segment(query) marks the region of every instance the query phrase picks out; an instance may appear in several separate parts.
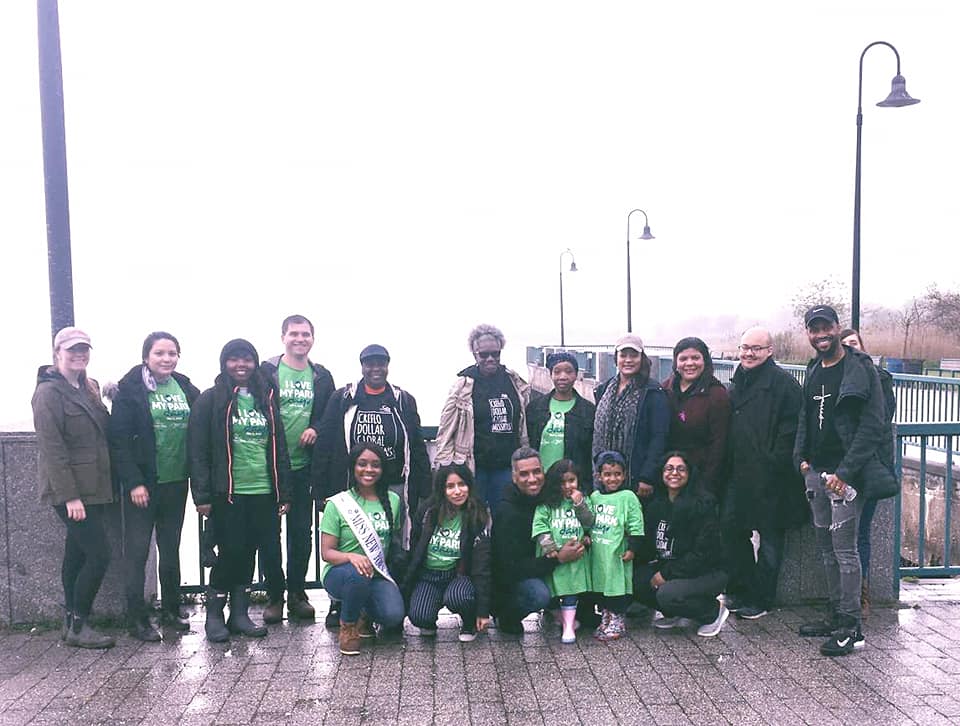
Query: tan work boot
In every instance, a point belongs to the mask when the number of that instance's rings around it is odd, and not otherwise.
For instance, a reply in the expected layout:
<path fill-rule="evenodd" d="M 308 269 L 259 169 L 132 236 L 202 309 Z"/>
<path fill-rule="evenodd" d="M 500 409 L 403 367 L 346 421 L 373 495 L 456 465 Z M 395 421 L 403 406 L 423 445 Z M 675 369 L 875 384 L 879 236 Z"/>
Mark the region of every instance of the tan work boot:
<path fill-rule="evenodd" d="M 357 623 L 346 623 L 341 620 L 339 634 L 339 648 L 342 655 L 360 655 L 360 638 L 357 627 Z"/>
<path fill-rule="evenodd" d="M 316 611 L 303 592 L 290 592 L 288 595 L 288 613 L 293 618 L 301 620 L 315 620 Z"/>

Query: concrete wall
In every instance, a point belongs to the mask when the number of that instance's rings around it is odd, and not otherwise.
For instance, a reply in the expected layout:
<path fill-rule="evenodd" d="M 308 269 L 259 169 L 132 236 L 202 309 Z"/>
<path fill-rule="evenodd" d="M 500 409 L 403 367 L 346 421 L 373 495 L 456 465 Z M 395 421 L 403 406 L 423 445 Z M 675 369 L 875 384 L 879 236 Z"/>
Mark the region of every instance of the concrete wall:
<path fill-rule="evenodd" d="M 36 479 L 37 461 L 35 433 L 0 433 L 0 624 L 14 624 L 56 620 L 63 615 L 63 594 L 60 575 L 66 529 L 51 507 L 40 504 Z M 94 604 L 94 617 L 120 617 L 125 608 L 121 570 L 121 527 L 119 505 L 110 505 L 108 521 L 108 536 L 111 546 L 111 562 L 102 587 Z M 156 595 L 156 559 L 154 555 L 148 562 L 145 595 L 148 599 Z"/>

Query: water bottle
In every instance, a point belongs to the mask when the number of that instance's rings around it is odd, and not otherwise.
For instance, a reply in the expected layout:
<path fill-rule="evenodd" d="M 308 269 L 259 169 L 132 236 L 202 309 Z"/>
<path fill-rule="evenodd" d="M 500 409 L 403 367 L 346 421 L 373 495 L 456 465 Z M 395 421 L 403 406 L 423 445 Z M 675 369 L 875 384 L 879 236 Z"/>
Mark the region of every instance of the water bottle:
<path fill-rule="evenodd" d="M 845 485 L 843 492 L 840 495 L 844 502 L 849 503 L 856 499 L 857 493 L 856 489 L 849 485 Z M 825 483 L 829 475 L 827 472 L 821 472 L 821 478 Z"/>

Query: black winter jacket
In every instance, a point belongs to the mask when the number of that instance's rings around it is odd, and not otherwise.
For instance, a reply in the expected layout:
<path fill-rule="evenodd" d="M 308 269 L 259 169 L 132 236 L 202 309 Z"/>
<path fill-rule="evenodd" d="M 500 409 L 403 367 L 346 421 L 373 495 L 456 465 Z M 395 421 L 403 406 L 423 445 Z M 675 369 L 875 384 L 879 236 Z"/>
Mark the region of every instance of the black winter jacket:
<path fill-rule="evenodd" d="M 482 531 L 473 531 L 464 525 L 460 533 L 460 559 L 456 566 L 457 574 L 469 577 L 476 591 L 477 616 L 486 617 L 490 614 L 492 585 L 491 573 L 490 519 Z M 429 542 L 438 524 L 439 510 L 428 502 L 424 502 L 412 524 L 411 548 L 405 576 L 400 587 L 405 599 L 408 604 L 413 591 L 424 570 Z"/>
<path fill-rule="evenodd" d="M 120 485 L 121 491 L 128 492 L 137 486 L 144 485 L 151 491 L 157 482 L 156 453 L 156 444 L 153 420 L 149 406 L 149 391 L 143 381 L 143 364 L 134 367 L 120 379 L 116 396 L 114 397 L 108 431 L 113 472 Z M 189 378 L 174 371 L 172 375 L 183 391 L 191 408 L 199 395 L 199 389 L 192 384 Z"/>
<path fill-rule="evenodd" d="M 558 563 L 556 558 L 536 557 L 536 545 L 531 536 L 534 513 L 540 499 L 522 493 L 514 484 L 505 489 L 494 518 L 491 538 L 493 581 L 494 587 L 493 608 L 496 613 L 501 598 L 510 595 L 518 583 L 526 579 L 543 578 L 552 573 Z"/>
<path fill-rule="evenodd" d="M 596 407 L 573 390 L 575 402 L 573 407 L 564 417 L 564 457 L 573 460 L 585 482 L 592 481 L 592 450 L 593 430 Z M 532 448 L 539 450 L 543 432 L 550 418 L 550 403 L 553 396 L 552 392 L 546 396 L 538 396 L 528 404 L 526 411 L 528 439 Z"/>
<path fill-rule="evenodd" d="M 331 396 L 335 388 L 334 381 L 329 371 L 323 365 L 309 361 L 313 374 L 313 399 L 309 427 L 319 433 L 322 417 Z M 265 377 L 275 389 L 275 395 L 279 399 L 279 365 L 282 356 L 275 356 L 262 362 L 260 368 Z M 313 459 L 309 456 L 308 461 Z M 307 467 L 312 466 L 308 463 Z"/>
<path fill-rule="evenodd" d="M 796 438 L 798 417 L 803 404 L 802 389 L 793 376 L 779 367 L 772 358 L 750 371 L 739 365 L 730 383 L 729 392 L 732 411 L 727 440 L 727 479 L 723 499 L 724 521 L 740 529 L 785 529 L 805 523 L 809 512 L 803 481 L 792 461 L 793 446 Z"/>
<path fill-rule="evenodd" d="M 629 484 L 631 489 L 635 491 L 639 482 L 644 482 L 656 488 L 662 488 L 662 477 L 659 467 L 666 449 L 670 423 L 670 405 L 666 395 L 659 383 L 651 379 L 644 388 L 641 395 L 635 429 L 632 456 L 628 464 L 631 480 Z M 618 385 L 619 373 L 598 386 L 593 393 L 598 405 L 609 385 Z"/>
<path fill-rule="evenodd" d="M 225 496 L 232 502 L 233 486 L 231 465 L 232 451 L 232 413 L 236 408 L 237 389 L 222 374 L 217 377 L 215 385 L 201 393 L 192 407 L 188 428 L 188 446 L 192 497 L 196 506 L 211 504 L 213 496 Z M 289 462 L 278 405 L 273 387 L 267 387 L 268 411 L 264 412 L 270 429 L 267 453 L 267 464 L 274 487 L 278 503 L 287 503 L 291 501 L 289 477 Z"/>
<path fill-rule="evenodd" d="M 362 382 L 339 388 L 330 398 L 318 429 L 318 438 L 314 449 L 311 480 L 315 498 L 320 501 L 346 489 L 349 483 L 349 471 L 347 439 L 352 415 L 348 415 L 355 405 L 355 391 Z M 403 428 L 406 445 L 405 453 L 409 458 L 400 464 L 402 468 L 409 468 L 406 478 L 403 482 L 406 494 L 405 502 L 409 512 L 417 512 L 420 500 L 429 496 L 431 486 L 430 465 L 415 399 L 412 395 L 396 386 L 387 383 L 387 390 L 392 392 L 395 410 Z"/>
<path fill-rule="evenodd" d="M 709 493 L 688 489 L 680 493 L 676 500 L 671 502 L 665 490 L 658 489 L 649 504 L 644 504 L 644 526 L 645 530 L 643 556 L 637 558 L 641 562 L 656 563 L 657 569 L 666 580 L 694 578 L 723 570 L 724 553 L 716 501 Z M 661 522 L 667 523 L 663 536 L 672 542 L 670 558 L 662 558 L 656 547 L 656 538 Z"/>
<path fill-rule="evenodd" d="M 879 374 L 870 356 L 844 345 L 845 355 L 837 365 L 844 366 L 836 408 L 836 429 L 844 450 L 844 455 L 835 473 L 838 478 L 869 496 L 871 489 L 889 491 L 896 488 L 893 437 Z M 801 462 L 810 460 L 812 456 L 807 439 L 806 407 L 801 405 L 794 451 L 794 466 L 798 469 Z M 808 362 L 803 397 L 810 395 L 808 388 L 812 370 L 821 363 L 819 357 Z"/>

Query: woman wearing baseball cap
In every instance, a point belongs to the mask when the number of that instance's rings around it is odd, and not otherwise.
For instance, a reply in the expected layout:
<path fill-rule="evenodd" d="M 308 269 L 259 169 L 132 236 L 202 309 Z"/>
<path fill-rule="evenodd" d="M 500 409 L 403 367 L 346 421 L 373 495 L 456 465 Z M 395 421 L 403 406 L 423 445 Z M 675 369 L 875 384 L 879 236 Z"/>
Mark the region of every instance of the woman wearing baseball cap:
<path fill-rule="evenodd" d="M 65 618 L 62 637 L 69 646 L 98 649 L 113 647 L 115 638 L 95 631 L 87 622 L 110 559 L 110 551 L 104 527 L 106 505 L 113 501 L 107 433 L 109 414 L 101 400 L 98 383 L 86 375 L 91 347 L 90 337 L 77 327 L 65 327 L 56 334 L 53 345 L 54 365 L 40 367 L 32 404 L 38 449 L 38 478 L 41 502 L 52 506 L 67 528 L 61 575 L 65 601 Z"/>

